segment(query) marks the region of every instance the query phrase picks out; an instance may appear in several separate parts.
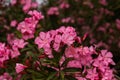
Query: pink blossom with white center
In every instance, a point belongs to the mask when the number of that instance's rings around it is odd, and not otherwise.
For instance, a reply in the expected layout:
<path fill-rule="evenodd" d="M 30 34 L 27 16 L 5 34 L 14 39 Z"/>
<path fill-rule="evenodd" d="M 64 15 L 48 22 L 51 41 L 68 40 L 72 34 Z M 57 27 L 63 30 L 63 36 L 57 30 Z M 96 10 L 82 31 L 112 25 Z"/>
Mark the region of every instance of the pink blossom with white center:
<path fill-rule="evenodd" d="M 59 11 L 58 7 L 53 7 L 49 8 L 49 9 L 47 13 L 49 15 L 59 15 Z"/>
<path fill-rule="evenodd" d="M 50 42 L 52 41 L 52 37 L 51 39 L 49 32 L 44 33 L 46 32 L 40 32 L 39 36 L 35 39 L 35 44 L 37 44 L 39 48 L 50 48 Z"/>
<path fill-rule="evenodd" d="M 4 74 L 0 76 L 0 80 L 13 80 L 12 76 L 8 75 L 10 74 L 5 72 Z"/>
<path fill-rule="evenodd" d="M 27 68 L 28 67 L 20 63 L 16 63 L 16 68 L 15 66 L 16 72 L 17 74 L 18 72 L 18 74 L 22 72 L 23 71 L 25 71 L 23 70 Z"/>

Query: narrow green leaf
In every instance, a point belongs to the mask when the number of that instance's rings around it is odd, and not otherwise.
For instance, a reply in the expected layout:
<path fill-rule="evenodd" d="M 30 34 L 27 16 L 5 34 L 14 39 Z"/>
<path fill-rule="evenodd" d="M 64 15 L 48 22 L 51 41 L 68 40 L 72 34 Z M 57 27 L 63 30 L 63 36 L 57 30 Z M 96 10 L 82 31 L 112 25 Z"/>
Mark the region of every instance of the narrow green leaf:
<path fill-rule="evenodd" d="M 67 72 L 73 73 L 76 72 L 81 72 L 81 69 L 79 68 L 66 68 L 62 71 Z"/>
<path fill-rule="evenodd" d="M 53 80 L 53 79 L 57 72 L 52 72 L 48 77 L 46 80 Z"/>
<path fill-rule="evenodd" d="M 64 72 L 62 71 L 60 71 L 60 74 L 61 80 L 64 80 Z"/>

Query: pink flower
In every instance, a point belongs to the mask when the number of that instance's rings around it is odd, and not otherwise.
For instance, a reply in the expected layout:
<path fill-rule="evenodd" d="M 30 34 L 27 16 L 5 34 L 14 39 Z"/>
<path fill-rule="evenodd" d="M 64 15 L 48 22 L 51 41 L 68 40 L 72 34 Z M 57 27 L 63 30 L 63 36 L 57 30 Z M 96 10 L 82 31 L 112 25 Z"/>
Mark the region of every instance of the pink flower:
<path fill-rule="evenodd" d="M 50 36 L 49 32 L 44 33 L 46 32 L 40 32 L 39 37 L 38 36 L 35 40 L 35 44 L 37 44 L 39 48 L 50 48 L 50 43 L 52 40 Z"/>
<path fill-rule="evenodd" d="M 64 2 L 60 4 L 60 8 L 63 9 L 69 8 L 70 6 L 68 3 Z"/>
<path fill-rule="evenodd" d="M 119 29 L 120 31 L 120 20 L 118 19 L 116 19 L 116 25 L 117 29 Z"/>
<path fill-rule="evenodd" d="M 90 79 L 91 80 L 99 80 L 99 78 L 98 74 L 96 70 L 96 68 L 92 69 L 87 70 L 87 73 L 86 78 Z"/>
<path fill-rule="evenodd" d="M 65 52 L 65 56 L 68 58 L 72 57 L 70 58 L 74 57 L 75 53 L 76 55 L 76 49 L 74 47 L 70 46 L 67 48 L 66 48 Z M 77 57 L 79 57 L 78 54 Z"/>
<path fill-rule="evenodd" d="M 24 12 L 28 12 L 31 7 L 31 2 L 33 1 L 29 0 L 25 0 L 25 1 L 21 3 L 25 3 L 23 5 L 23 10 Z"/>
<path fill-rule="evenodd" d="M 53 58 L 52 52 L 51 48 L 46 48 L 48 47 L 44 48 L 44 51 L 46 55 L 50 58 Z"/>
<path fill-rule="evenodd" d="M 72 43 L 73 45 L 73 43 L 75 40 L 74 41 L 75 37 L 69 34 L 63 34 L 62 37 L 62 41 L 63 43 L 68 45 L 69 47 Z"/>
<path fill-rule="evenodd" d="M 56 35 L 54 41 L 53 48 L 57 51 L 58 51 L 60 46 L 61 40 L 61 35 Z"/>
<path fill-rule="evenodd" d="M 31 11 L 29 11 L 28 14 L 34 17 L 38 20 L 40 20 L 44 18 L 44 17 L 41 12 L 39 12 L 35 10 Z"/>
<path fill-rule="evenodd" d="M 59 15 L 59 11 L 58 7 L 52 7 L 48 10 L 47 14 L 50 15 Z"/>
<path fill-rule="evenodd" d="M 74 23 L 74 19 L 70 18 L 72 17 L 66 17 L 68 18 L 63 18 L 62 21 L 64 23 Z"/>
<path fill-rule="evenodd" d="M 12 20 L 10 26 L 15 27 L 17 25 L 17 21 L 16 20 Z"/>
<path fill-rule="evenodd" d="M 19 56 L 20 54 L 19 50 L 16 48 L 14 50 L 14 48 L 10 50 L 10 56 L 11 58 L 15 58 Z"/>
<path fill-rule="evenodd" d="M 4 74 L 0 76 L 0 80 L 13 80 L 12 76 L 8 75 L 10 74 L 5 72 Z"/>
<path fill-rule="evenodd" d="M 20 73 L 26 68 L 28 67 L 24 65 L 19 63 L 16 63 L 16 68 L 15 66 L 16 72 L 16 73 Z"/>
<path fill-rule="evenodd" d="M 9 59 L 10 50 L 6 47 L 4 43 L 0 43 L 0 62 L 2 63 L 7 60 Z"/>
<path fill-rule="evenodd" d="M 38 7 L 38 3 L 36 2 L 32 2 L 31 5 L 32 8 L 37 8 Z"/>
<path fill-rule="evenodd" d="M 117 80 L 115 79 L 114 79 L 113 70 L 111 69 L 106 69 L 104 73 L 102 73 L 102 79 L 100 80 Z"/>
<path fill-rule="evenodd" d="M 21 22 L 20 24 L 19 22 L 17 29 L 22 32 L 22 35 L 23 39 L 27 40 L 28 39 L 33 38 L 34 37 L 33 33 L 34 35 L 34 27 L 33 29 L 34 25 L 32 26 L 33 25 L 29 26 L 31 25 L 25 22 Z"/>
<path fill-rule="evenodd" d="M 28 43 L 23 41 L 25 40 L 21 39 L 16 39 L 14 40 L 13 41 L 13 46 L 12 44 L 13 48 L 24 48 L 24 46 Z"/>
<path fill-rule="evenodd" d="M 33 17 L 25 18 L 25 20 L 19 23 L 17 29 L 18 30 L 22 33 L 22 38 L 26 40 L 29 39 L 34 38 L 35 29 L 37 24 L 39 20 L 44 18 L 41 13 L 38 12 L 34 10 L 35 11 L 29 11 L 31 12 L 27 13 Z"/>
<path fill-rule="evenodd" d="M 99 0 L 99 3 L 105 6 L 108 4 L 106 0 Z"/>
<path fill-rule="evenodd" d="M 82 66 L 79 60 L 72 60 L 71 62 L 70 60 L 67 66 L 68 67 L 81 68 L 82 68 Z"/>
<path fill-rule="evenodd" d="M 15 5 L 17 2 L 17 0 L 10 0 L 11 5 Z"/>
<path fill-rule="evenodd" d="M 111 52 L 107 52 L 107 50 L 101 50 L 101 56 L 100 54 L 98 58 L 102 60 L 105 65 L 109 65 L 110 64 L 115 65 L 115 64 L 112 59 L 113 56 Z"/>

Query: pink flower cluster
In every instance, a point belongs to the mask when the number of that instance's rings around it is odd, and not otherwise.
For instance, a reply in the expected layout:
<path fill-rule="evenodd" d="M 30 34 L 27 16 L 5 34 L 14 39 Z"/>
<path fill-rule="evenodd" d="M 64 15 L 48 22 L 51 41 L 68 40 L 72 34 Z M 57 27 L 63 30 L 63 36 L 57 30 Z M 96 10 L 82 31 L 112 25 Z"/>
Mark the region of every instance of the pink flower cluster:
<path fill-rule="evenodd" d="M 111 52 L 107 52 L 107 50 L 101 50 L 101 52 L 99 52 L 99 53 L 95 51 L 95 48 L 91 46 L 92 47 L 81 47 L 83 46 L 75 48 L 73 47 L 69 47 L 67 48 L 65 53 L 66 57 L 73 58 L 75 59 L 73 60 L 68 63 L 68 67 L 71 67 L 82 68 L 83 65 L 84 67 L 84 71 L 75 77 L 79 80 L 83 80 L 81 79 L 86 80 L 88 79 L 93 80 L 115 80 L 114 78 L 113 71 L 114 70 L 110 69 L 109 65 L 115 65 L 115 64 L 112 59 L 112 54 Z M 96 55 L 98 55 L 97 58 L 93 58 L 92 56 L 93 54 Z M 83 77 L 82 75 L 83 75 L 85 74 L 87 75 Z"/>
<path fill-rule="evenodd" d="M 0 67 L 4 67 L 4 62 L 9 59 L 10 49 L 9 51 L 8 47 L 5 46 L 5 43 L 0 43 Z"/>
<path fill-rule="evenodd" d="M 65 45 L 65 44 L 69 46 L 72 44 L 73 44 L 73 41 L 74 43 L 77 36 L 76 35 L 75 29 L 69 26 L 66 28 L 63 26 L 62 27 L 56 30 L 52 30 L 47 32 L 40 32 L 38 37 L 36 37 L 35 42 L 35 44 L 37 44 L 39 48 L 43 48 L 44 49 L 46 54 L 50 57 L 52 57 L 51 51 L 51 47 L 53 47 L 55 51 L 59 51 L 59 49 L 61 45 Z M 53 46 L 49 46 L 52 44 L 53 44 Z"/>
<path fill-rule="evenodd" d="M 31 0 L 10 0 L 11 5 L 14 6 L 16 3 L 17 5 L 17 1 L 18 2 L 24 7 L 22 8 L 24 12 L 28 12 L 31 8 L 37 8 L 38 6 L 38 4 L 35 0 L 34 2 Z"/>
<path fill-rule="evenodd" d="M 4 73 L 4 74 L 0 76 L 0 80 L 13 80 L 12 76 L 9 75 L 9 73 Z"/>
<path fill-rule="evenodd" d="M 10 52 L 11 56 L 11 58 L 14 58 L 19 56 L 20 54 L 19 49 L 20 49 L 24 48 L 27 44 L 28 43 L 23 40 L 24 39 L 19 39 L 14 36 L 14 34 L 8 34 L 7 39 L 8 42 L 11 48 L 10 50 L 11 54 Z"/>
<path fill-rule="evenodd" d="M 21 39 L 15 38 L 13 34 L 9 34 L 7 38 L 9 45 L 5 45 L 5 43 L 0 43 L 0 67 L 5 67 L 4 63 L 8 60 L 12 58 L 18 57 L 20 54 L 19 49 L 25 48 L 23 47 L 28 43 L 23 41 L 25 40 Z"/>
<path fill-rule="evenodd" d="M 66 17 L 68 18 L 63 18 L 61 22 L 66 23 L 74 23 L 75 22 L 74 19 L 70 18 L 72 17 Z"/>
<path fill-rule="evenodd" d="M 94 80 L 115 80 L 113 73 L 113 71 L 110 67 L 110 65 L 115 65 L 115 64 L 112 59 L 112 53 L 107 51 L 107 50 L 96 51 L 96 48 L 92 46 L 90 47 L 84 46 L 86 47 L 81 46 L 77 47 L 74 46 L 74 41 L 75 43 L 78 38 L 76 34 L 75 29 L 69 26 L 65 28 L 63 25 L 62 27 L 56 30 L 52 30 L 47 32 L 40 32 L 39 36 L 35 39 L 35 44 L 39 45 L 38 46 L 38 48 L 42 48 L 44 49 L 44 53 L 50 58 L 54 58 L 52 52 L 52 46 L 55 51 L 60 52 L 60 48 L 64 47 L 63 46 L 63 45 L 67 45 L 67 49 L 66 47 L 65 52 L 61 59 L 59 64 L 62 66 L 63 62 L 68 58 L 73 58 L 73 60 L 69 61 L 67 65 L 68 68 L 78 68 L 82 69 L 84 66 L 84 69 L 80 74 L 79 71 L 73 75 L 79 80 L 89 80 L 87 79 Z M 54 69 L 58 70 L 57 68 L 53 67 Z M 64 69 L 64 67 L 61 67 L 61 69 Z M 47 65 L 51 67 L 53 66 Z M 92 56 L 95 55 L 96 57 Z"/>
<path fill-rule="evenodd" d="M 66 2 L 62 2 L 59 7 L 62 9 L 66 9 L 70 7 L 70 5 Z"/>
<path fill-rule="evenodd" d="M 49 9 L 47 13 L 49 15 L 59 15 L 59 11 L 58 7 L 53 7 L 49 8 Z"/>
<path fill-rule="evenodd" d="M 29 11 L 28 14 L 32 17 L 26 18 L 25 19 L 25 20 L 19 23 L 17 29 L 18 30 L 22 33 L 22 38 L 26 40 L 29 39 L 34 38 L 34 34 L 35 32 L 36 26 L 39 20 L 43 19 L 45 17 L 41 14 L 42 13 L 35 10 L 32 11 Z"/>

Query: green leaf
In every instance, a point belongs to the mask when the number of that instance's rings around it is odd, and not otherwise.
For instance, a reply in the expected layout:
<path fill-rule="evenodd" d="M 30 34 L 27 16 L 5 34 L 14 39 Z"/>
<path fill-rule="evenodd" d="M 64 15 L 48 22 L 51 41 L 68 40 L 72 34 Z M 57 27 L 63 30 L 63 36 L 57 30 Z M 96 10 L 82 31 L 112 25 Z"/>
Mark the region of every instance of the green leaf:
<path fill-rule="evenodd" d="M 66 80 L 77 80 L 77 79 L 71 76 L 67 75 L 65 77 Z"/>
<path fill-rule="evenodd" d="M 46 80 L 53 80 L 53 79 L 56 75 L 57 72 L 54 72 L 50 73 L 50 74 Z"/>
<path fill-rule="evenodd" d="M 83 71 L 79 68 L 67 68 L 63 69 L 64 72 L 68 72 L 72 73 L 76 72 L 80 72 Z"/>
<path fill-rule="evenodd" d="M 34 75 L 44 76 L 44 74 L 42 74 L 39 72 L 29 69 L 27 69 L 28 72 Z"/>
<path fill-rule="evenodd" d="M 21 52 L 24 52 L 30 50 L 30 48 L 25 48 L 21 49 Z"/>
<path fill-rule="evenodd" d="M 64 80 L 64 72 L 62 71 L 60 71 L 60 74 L 61 80 Z"/>

